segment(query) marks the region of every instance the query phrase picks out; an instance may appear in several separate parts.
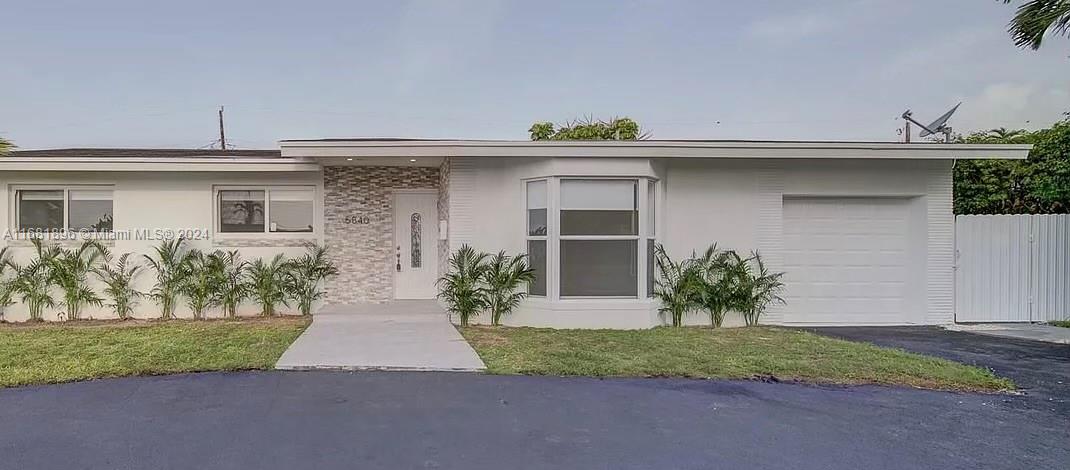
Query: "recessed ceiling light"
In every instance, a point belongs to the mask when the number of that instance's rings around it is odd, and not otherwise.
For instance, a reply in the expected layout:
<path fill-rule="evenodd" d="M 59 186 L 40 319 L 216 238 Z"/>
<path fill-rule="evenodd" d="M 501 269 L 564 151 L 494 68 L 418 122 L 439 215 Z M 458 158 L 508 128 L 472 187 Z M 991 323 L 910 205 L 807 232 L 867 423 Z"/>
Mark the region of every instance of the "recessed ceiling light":
<path fill-rule="evenodd" d="M 415 159 L 410 159 L 409 161 L 414 163 L 418 160 Z"/>
<path fill-rule="evenodd" d="M 353 161 L 353 158 L 348 158 L 345 160 L 349 161 Z"/>

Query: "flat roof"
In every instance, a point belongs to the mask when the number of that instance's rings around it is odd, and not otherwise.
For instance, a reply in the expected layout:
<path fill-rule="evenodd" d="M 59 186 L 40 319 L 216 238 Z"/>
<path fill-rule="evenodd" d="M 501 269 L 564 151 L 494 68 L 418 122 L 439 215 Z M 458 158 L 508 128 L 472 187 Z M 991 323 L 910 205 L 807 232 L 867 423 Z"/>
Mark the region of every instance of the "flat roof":
<path fill-rule="evenodd" d="M 344 139 L 299 139 L 283 140 L 279 143 L 283 157 L 325 158 L 342 157 L 551 157 L 685 158 L 737 158 L 882 159 L 1025 159 L 1032 146 L 1016 144 L 970 144 L 828 141 L 689 140 L 586 141 L 470 140 L 444 139 L 348 138 Z"/>
<path fill-rule="evenodd" d="M 59 149 L 17 150 L 10 153 L 10 157 L 39 157 L 62 158 L 82 157 L 103 158 L 210 158 L 215 157 L 236 158 L 249 157 L 262 158 L 281 157 L 281 150 L 217 149 L 188 149 L 166 148 L 63 148 Z"/>

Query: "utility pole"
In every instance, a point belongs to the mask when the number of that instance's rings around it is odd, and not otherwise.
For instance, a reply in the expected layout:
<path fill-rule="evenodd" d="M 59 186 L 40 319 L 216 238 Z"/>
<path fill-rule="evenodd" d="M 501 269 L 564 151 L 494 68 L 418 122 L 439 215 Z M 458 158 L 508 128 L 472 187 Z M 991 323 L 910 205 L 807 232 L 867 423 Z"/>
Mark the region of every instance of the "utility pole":
<path fill-rule="evenodd" d="M 221 148 L 224 152 L 227 148 L 224 126 L 224 107 L 221 105 L 218 111 L 219 129 L 219 137 Z"/>

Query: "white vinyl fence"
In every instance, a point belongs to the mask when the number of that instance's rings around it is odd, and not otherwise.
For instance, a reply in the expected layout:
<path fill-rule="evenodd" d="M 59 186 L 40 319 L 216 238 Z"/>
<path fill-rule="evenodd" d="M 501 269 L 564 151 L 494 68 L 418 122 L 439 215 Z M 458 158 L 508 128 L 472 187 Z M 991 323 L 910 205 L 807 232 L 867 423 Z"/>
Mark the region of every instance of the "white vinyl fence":
<path fill-rule="evenodd" d="M 956 217 L 955 232 L 956 254 L 956 278 L 955 303 L 957 322 L 1034 322 L 1069 319 L 1070 315 L 1070 214 L 1056 215 L 964 215 Z"/>

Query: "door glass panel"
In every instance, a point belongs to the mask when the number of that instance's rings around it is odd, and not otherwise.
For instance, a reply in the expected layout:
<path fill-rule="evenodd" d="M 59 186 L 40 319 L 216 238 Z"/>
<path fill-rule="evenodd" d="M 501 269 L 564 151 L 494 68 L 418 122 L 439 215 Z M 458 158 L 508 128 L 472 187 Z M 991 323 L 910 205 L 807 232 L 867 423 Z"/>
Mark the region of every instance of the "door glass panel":
<path fill-rule="evenodd" d="M 420 268 L 422 264 L 422 228 L 421 215 L 418 213 L 413 213 L 410 218 L 411 252 L 410 250 L 411 268 Z"/>

